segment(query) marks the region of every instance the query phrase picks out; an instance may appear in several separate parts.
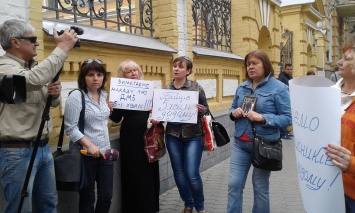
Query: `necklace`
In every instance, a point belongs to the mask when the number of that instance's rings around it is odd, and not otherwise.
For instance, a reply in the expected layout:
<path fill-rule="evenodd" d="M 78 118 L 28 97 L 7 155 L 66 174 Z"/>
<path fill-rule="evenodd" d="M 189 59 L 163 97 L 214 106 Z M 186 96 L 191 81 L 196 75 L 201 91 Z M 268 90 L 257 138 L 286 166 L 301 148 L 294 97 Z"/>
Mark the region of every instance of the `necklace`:
<path fill-rule="evenodd" d="M 344 92 L 343 89 L 344 85 L 345 84 L 341 85 L 340 90 L 341 88 L 341 93 L 346 95 L 350 95 L 355 92 L 354 91 L 355 90 L 349 90 L 349 88 L 347 88 L 347 91 L 351 91 L 353 92 Z"/>
<path fill-rule="evenodd" d="M 350 93 L 346 93 L 341 90 L 341 93 L 347 95 L 352 95 Z"/>

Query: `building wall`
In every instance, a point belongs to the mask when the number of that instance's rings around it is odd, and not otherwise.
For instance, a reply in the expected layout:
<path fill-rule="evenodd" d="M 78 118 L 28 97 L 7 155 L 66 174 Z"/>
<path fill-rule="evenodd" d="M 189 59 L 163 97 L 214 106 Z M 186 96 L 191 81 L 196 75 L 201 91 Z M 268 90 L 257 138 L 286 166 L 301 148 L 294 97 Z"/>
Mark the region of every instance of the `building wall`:
<path fill-rule="evenodd" d="M 196 55 L 192 52 L 193 42 L 192 33 L 194 29 L 192 17 L 192 2 L 187 0 L 158 0 L 153 2 L 154 37 L 176 49 L 178 53 L 174 54 L 119 46 L 81 42 L 81 47 L 69 52 L 59 80 L 64 83 L 71 82 L 76 82 L 81 62 L 88 58 L 99 58 L 103 61 L 110 77 L 117 76 L 117 65 L 124 60 L 131 59 L 137 62 L 142 68 L 146 80 L 153 80 L 163 87 L 172 81 L 172 62 L 175 57 L 182 55 L 190 56 L 194 64 L 193 74 L 189 78 L 198 82 L 205 90 L 212 113 L 227 129 L 231 137 L 233 133 L 235 124 L 229 120 L 228 112 L 237 86 L 246 79 L 243 61 L 229 58 L 211 57 Z M 249 52 L 260 48 L 267 52 L 276 70 L 278 66 L 280 54 L 279 48 L 280 44 L 280 10 L 278 6 L 265 0 L 270 6 L 269 13 L 265 15 L 265 11 L 261 12 L 260 0 L 243 0 L 237 1 L 231 0 L 232 23 L 231 36 L 232 41 L 231 45 L 232 53 L 243 57 Z M 19 18 L 27 20 L 35 27 L 40 45 L 37 49 L 38 55 L 36 59 L 40 61 L 47 57 L 55 47 L 53 39 L 48 37 L 42 30 L 42 0 L 25 1 L 25 7 L 22 0 L 13 0 L 9 5 L 8 1 L 0 0 L 0 6 L 9 7 L 10 14 L 0 14 L 0 21 L 10 18 Z M 201 167 L 202 171 L 229 157 L 232 142 L 224 147 L 220 148 L 213 152 L 204 152 Z M 160 161 L 162 193 L 175 185 L 168 157 L 166 156 Z M 53 148 L 56 144 L 62 117 L 62 107 L 50 110 L 53 117 L 53 131 L 50 137 L 50 143 Z M 109 121 L 110 133 L 114 136 L 118 131 L 120 126 Z M 64 193 L 61 198 L 65 197 L 63 204 L 71 199 Z M 262 21 L 262 16 L 268 18 L 268 25 Z M 105 87 L 109 89 L 109 81 Z M 72 207 L 64 207 L 63 213 L 66 209 Z M 0 195 L 0 200 L 4 198 Z"/>

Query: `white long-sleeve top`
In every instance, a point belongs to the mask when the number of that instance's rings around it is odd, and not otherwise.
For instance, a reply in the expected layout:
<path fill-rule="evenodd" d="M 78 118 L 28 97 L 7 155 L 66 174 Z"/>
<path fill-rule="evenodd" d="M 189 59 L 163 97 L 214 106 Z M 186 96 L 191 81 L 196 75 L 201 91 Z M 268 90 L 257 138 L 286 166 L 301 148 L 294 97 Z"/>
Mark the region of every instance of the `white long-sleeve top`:
<path fill-rule="evenodd" d="M 92 97 L 90 90 L 85 96 L 85 122 L 84 133 L 80 132 L 78 125 L 79 120 L 80 112 L 82 108 L 82 101 L 81 94 L 79 90 L 74 90 L 69 96 L 66 102 L 65 110 L 64 115 L 64 123 L 65 131 L 71 141 L 75 143 L 84 136 L 89 140 L 103 152 L 111 148 L 110 143 L 108 131 L 108 122 L 110 111 L 106 101 L 107 97 L 107 93 L 105 91 L 101 91 L 100 94 L 99 103 L 95 102 Z"/>

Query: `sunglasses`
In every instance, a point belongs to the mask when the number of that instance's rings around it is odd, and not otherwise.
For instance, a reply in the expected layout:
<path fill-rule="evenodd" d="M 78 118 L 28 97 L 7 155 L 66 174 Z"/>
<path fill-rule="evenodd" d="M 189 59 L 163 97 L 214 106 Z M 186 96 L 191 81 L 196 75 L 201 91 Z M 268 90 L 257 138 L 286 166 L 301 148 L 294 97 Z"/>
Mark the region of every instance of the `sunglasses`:
<path fill-rule="evenodd" d="M 17 39 L 22 39 L 30 41 L 30 42 L 35 44 L 37 41 L 37 36 L 33 36 L 31 37 L 14 37 Z"/>
<path fill-rule="evenodd" d="M 103 64 L 103 62 L 99 59 L 87 59 L 83 62 L 86 63 L 91 63 L 95 61 L 95 62 L 99 64 Z"/>
<path fill-rule="evenodd" d="M 186 56 L 182 56 L 182 58 L 183 58 L 187 61 L 191 63 L 192 63 L 191 59 L 190 58 Z"/>

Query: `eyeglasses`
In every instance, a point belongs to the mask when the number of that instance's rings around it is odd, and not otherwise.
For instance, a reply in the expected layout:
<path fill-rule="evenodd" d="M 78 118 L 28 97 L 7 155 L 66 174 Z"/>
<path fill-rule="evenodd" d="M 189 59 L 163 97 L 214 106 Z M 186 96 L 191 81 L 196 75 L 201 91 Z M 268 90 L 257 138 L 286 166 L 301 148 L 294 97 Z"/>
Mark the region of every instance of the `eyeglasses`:
<path fill-rule="evenodd" d="M 37 41 L 37 36 L 33 36 L 31 37 L 14 37 L 17 39 L 24 39 L 30 41 L 30 42 L 35 44 Z"/>
<path fill-rule="evenodd" d="M 103 64 L 103 62 L 99 59 L 87 59 L 83 62 L 86 63 L 91 63 L 95 61 L 95 62 L 99 64 Z"/>

